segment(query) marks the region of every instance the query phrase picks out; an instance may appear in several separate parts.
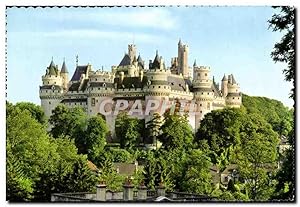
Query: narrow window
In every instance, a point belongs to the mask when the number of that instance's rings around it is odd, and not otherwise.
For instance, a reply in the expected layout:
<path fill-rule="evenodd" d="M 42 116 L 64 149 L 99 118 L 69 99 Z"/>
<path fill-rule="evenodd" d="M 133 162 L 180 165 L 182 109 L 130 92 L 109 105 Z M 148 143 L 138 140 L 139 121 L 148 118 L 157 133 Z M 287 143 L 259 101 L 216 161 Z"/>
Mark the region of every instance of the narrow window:
<path fill-rule="evenodd" d="M 93 106 L 95 106 L 95 98 L 91 98 L 93 99 L 90 101 L 92 101 L 91 104 Z"/>

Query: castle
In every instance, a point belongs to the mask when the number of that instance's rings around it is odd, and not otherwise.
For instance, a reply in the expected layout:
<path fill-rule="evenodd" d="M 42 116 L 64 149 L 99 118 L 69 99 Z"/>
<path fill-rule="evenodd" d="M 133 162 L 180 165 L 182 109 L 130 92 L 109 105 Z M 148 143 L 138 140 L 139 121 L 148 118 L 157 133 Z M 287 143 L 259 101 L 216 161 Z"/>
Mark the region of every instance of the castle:
<path fill-rule="evenodd" d="M 226 106 L 233 107 L 240 107 L 242 99 L 239 85 L 232 74 L 227 76 L 225 74 L 221 82 L 221 88 L 215 80 L 210 78 L 210 67 L 202 66 L 197 66 L 196 60 L 192 67 L 189 67 L 188 60 L 189 47 L 179 40 L 178 45 L 178 56 L 171 59 L 171 66 L 167 67 L 162 57 L 156 52 L 154 60 L 150 60 L 148 67 L 137 52 L 136 45 L 132 44 L 128 45 L 128 53 L 126 53 L 118 66 L 111 66 L 111 72 L 100 70 L 95 71 L 91 64 L 83 65 L 78 65 L 78 60 L 75 71 L 70 81 L 68 77 L 69 74 L 64 60 L 61 69 L 52 60 L 49 66 L 46 70 L 46 74 L 42 76 L 42 85 L 39 92 L 41 101 L 41 105 L 44 110 L 47 117 L 50 117 L 52 111 L 58 104 L 62 103 L 69 107 L 82 106 L 89 116 L 98 114 L 100 105 L 105 101 L 128 100 L 130 105 L 136 100 L 140 100 L 143 106 L 151 100 L 155 100 L 171 102 L 175 100 L 184 100 L 187 105 L 194 101 L 197 114 L 189 117 L 189 121 L 192 127 L 196 129 L 206 113 L 216 109 L 221 109 Z M 108 125 L 112 134 L 114 134 L 114 125 L 116 116 L 114 114 L 105 116 Z M 133 114 L 133 116 L 144 119 L 146 123 L 151 119 L 151 115 L 147 116 L 140 114 Z M 105 110 L 110 110 L 116 106 L 107 104 Z"/>

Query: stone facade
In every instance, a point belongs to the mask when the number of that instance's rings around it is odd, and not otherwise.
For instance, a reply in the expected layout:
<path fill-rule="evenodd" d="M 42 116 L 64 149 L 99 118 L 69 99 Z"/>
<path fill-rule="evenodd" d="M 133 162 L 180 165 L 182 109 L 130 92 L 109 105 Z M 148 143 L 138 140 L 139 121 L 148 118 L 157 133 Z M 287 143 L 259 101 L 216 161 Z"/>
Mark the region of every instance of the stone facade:
<path fill-rule="evenodd" d="M 111 66 L 111 72 L 100 70 L 94 70 L 92 65 L 77 65 L 74 73 L 70 81 L 68 81 L 68 73 L 65 61 L 62 65 L 61 70 L 52 60 L 46 71 L 46 73 L 42 78 L 43 84 L 40 88 L 41 105 L 45 112 L 46 116 L 50 116 L 52 111 L 58 104 L 62 103 L 69 107 L 80 106 L 84 108 L 88 115 L 95 115 L 99 113 L 99 109 L 103 103 L 124 99 L 129 101 L 129 106 L 132 106 L 137 99 L 144 107 L 150 100 L 158 100 L 162 102 L 171 103 L 176 100 L 182 101 L 186 101 L 186 106 L 195 102 L 195 110 L 199 113 L 189 117 L 190 124 L 195 130 L 206 113 L 216 109 L 221 109 L 227 106 L 232 107 L 240 107 L 242 99 L 239 85 L 236 81 L 233 75 L 224 76 L 221 82 L 221 88 L 210 75 L 211 69 L 206 66 L 197 66 L 196 60 L 192 68 L 188 64 L 188 54 L 189 50 L 188 46 L 179 41 L 178 46 L 178 57 L 171 58 L 171 66 L 167 67 L 162 57 L 156 52 L 154 60 L 150 60 L 147 67 L 139 54 L 137 57 L 137 49 L 134 44 L 128 45 L 128 53 L 126 53 L 118 66 Z M 114 135 L 114 125 L 116 116 L 113 114 L 104 116 L 110 128 L 112 135 Z M 151 120 L 151 112 L 149 116 L 137 113 L 131 115 L 147 121 Z M 115 104 L 105 104 L 105 111 L 109 111 L 115 108 Z M 155 111 L 161 113 L 161 107 Z"/>

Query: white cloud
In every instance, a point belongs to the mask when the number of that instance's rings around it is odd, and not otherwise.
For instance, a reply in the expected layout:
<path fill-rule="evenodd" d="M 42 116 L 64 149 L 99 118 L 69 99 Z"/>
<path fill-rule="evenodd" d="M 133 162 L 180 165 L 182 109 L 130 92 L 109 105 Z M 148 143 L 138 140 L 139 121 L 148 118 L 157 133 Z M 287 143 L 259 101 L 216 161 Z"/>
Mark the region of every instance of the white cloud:
<path fill-rule="evenodd" d="M 58 19 L 63 21 L 67 20 L 71 20 L 73 23 L 77 21 L 84 22 L 84 21 L 91 22 L 95 22 L 104 25 L 123 27 L 136 27 L 151 28 L 163 30 L 171 30 L 175 29 L 178 25 L 178 18 L 165 8 L 130 8 L 132 9 L 125 8 L 121 8 L 107 9 L 101 8 L 96 11 L 91 9 L 75 10 L 68 9 L 68 10 L 49 11 L 42 17 L 49 19 Z"/>
<path fill-rule="evenodd" d="M 162 42 L 166 40 L 166 38 L 160 35 L 160 36 L 144 33 L 133 33 L 129 32 L 111 31 L 94 30 L 90 29 L 78 29 L 74 30 L 64 30 L 53 32 L 43 32 L 39 34 L 35 34 L 37 35 L 41 35 L 45 37 L 64 38 L 102 38 L 110 40 L 122 39 L 129 40 L 133 40 L 133 39 L 138 42 L 148 42 L 146 43 Z"/>

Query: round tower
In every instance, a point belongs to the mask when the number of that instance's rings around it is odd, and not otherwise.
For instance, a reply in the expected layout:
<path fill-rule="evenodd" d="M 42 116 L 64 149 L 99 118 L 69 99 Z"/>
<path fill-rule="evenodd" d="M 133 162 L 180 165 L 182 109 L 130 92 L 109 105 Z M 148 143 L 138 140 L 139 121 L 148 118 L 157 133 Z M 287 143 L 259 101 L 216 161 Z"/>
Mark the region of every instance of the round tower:
<path fill-rule="evenodd" d="M 69 81 L 68 76 L 68 72 L 65 62 L 65 61 L 64 59 L 61 70 L 60 75 L 62 79 L 62 84 L 64 91 L 66 91 L 68 87 L 68 83 Z"/>
<path fill-rule="evenodd" d="M 231 73 L 228 78 L 228 93 L 226 97 L 226 105 L 230 107 L 237 107 L 237 108 L 241 106 L 242 102 L 242 96 L 240 91 L 240 87 L 237 83 L 233 75 Z"/>
<path fill-rule="evenodd" d="M 226 97 L 228 93 L 228 80 L 225 74 L 224 75 L 222 79 L 221 90 L 223 97 Z"/>
<path fill-rule="evenodd" d="M 46 74 L 42 77 L 42 81 L 43 83 L 41 87 L 40 85 L 40 89 L 39 93 L 41 101 L 41 106 L 45 112 L 45 116 L 49 118 L 52 114 L 52 110 L 60 103 L 63 97 L 63 93 L 62 78 L 59 71 L 57 66 L 54 64 L 53 60 L 52 60 L 49 66 L 46 70 Z"/>
<path fill-rule="evenodd" d="M 194 98 L 196 106 L 195 125 L 195 129 L 197 130 L 199 126 L 201 120 L 203 119 L 204 115 L 212 110 L 212 105 L 214 97 L 214 93 L 212 87 L 212 82 L 210 79 L 210 67 L 207 67 L 203 66 L 197 67 L 195 64 L 194 69 L 194 77 L 193 82 L 194 94 Z"/>

